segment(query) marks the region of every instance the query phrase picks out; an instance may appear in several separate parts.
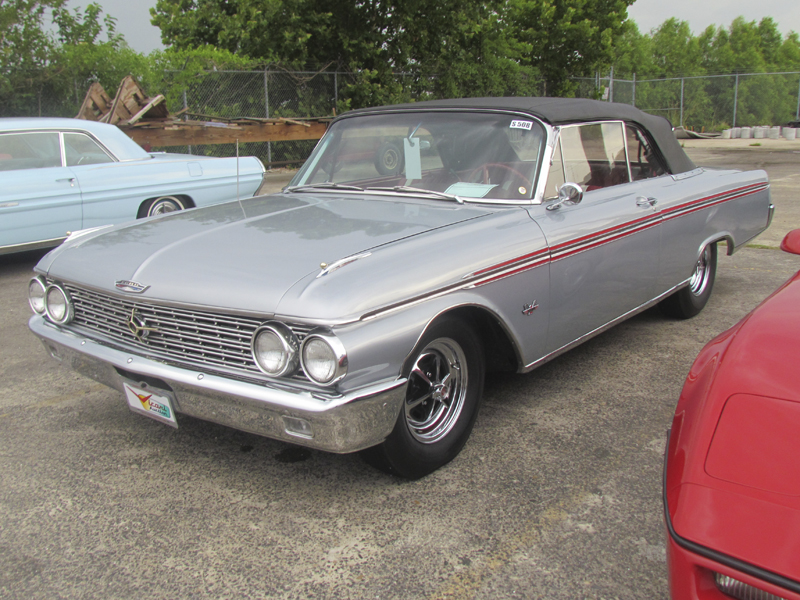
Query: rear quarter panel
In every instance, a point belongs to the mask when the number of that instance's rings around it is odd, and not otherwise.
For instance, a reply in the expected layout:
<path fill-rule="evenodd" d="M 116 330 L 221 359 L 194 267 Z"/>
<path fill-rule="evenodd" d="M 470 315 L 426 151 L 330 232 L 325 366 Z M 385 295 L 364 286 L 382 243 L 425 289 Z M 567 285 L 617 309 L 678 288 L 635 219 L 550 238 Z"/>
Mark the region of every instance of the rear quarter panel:
<path fill-rule="evenodd" d="M 666 290 L 691 276 L 696 262 L 703 247 L 709 242 L 724 239 L 729 241 L 729 254 L 762 232 L 767 227 L 770 199 L 767 175 L 764 171 L 746 171 L 701 169 L 696 173 L 661 177 L 664 183 L 658 193 L 658 209 L 662 217 L 662 248 L 659 271 L 660 275 L 659 288 Z"/>
<path fill-rule="evenodd" d="M 237 199 L 236 158 L 211 159 L 184 157 L 172 158 L 168 155 L 141 161 L 122 162 L 74 168 L 80 185 L 83 204 L 83 228 L 134 220 L 142 203 L 148 199 L 169 195 L 188 196 L 196 207 Z M 252 196 L 260 184 L 263 176 L 263 167 L 256 157 L 244 157 L 239 160 L 239 197 L 244 198 Z"/>

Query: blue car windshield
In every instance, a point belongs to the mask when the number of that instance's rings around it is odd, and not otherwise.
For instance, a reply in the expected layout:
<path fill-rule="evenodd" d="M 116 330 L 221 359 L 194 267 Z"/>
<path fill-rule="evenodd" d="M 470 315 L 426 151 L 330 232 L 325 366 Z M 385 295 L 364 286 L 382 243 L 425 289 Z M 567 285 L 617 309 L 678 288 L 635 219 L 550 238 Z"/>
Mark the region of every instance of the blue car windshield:
<path fill-rule="evenodd" d="M 333 124 L 289 186 L 314 186 L 331 190 L 343 189 L 347 186 L 368 189 L 422 190 L 455 196 L 465 200 L 497 199 L 526 200 L 533 196 L 546 136 L 543 126 L 535 120 L 514 115 L 485 112 L 436 112 L 410 111 L 391 114 L 364 115 L 343 119 Z"/>

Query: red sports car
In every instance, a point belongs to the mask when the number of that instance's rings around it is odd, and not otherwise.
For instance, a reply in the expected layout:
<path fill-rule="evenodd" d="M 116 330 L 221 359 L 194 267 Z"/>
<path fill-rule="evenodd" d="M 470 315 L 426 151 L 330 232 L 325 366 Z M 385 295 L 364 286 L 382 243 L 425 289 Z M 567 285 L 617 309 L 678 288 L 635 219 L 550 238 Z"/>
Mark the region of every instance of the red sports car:
<path fill-rule="evenodd" d="M 682 391 L 671 427 L 665 461 L 664 498 L 670 586 L 672 599 L 800 600 L 800 271 L 746 317 L 705 346 L 693 364 Z M 800 255 L 800 229 L 790 232 L 781 243 L 782 250 Z"/>

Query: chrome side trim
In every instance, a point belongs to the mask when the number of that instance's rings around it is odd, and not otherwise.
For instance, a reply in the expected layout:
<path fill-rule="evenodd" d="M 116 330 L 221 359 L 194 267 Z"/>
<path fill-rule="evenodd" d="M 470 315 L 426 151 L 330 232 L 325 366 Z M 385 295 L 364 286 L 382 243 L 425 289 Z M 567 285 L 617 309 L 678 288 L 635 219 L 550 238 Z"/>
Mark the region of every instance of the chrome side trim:
<path fill-rule="evenodd" d="M 678 181 L 694 177 L 701 174 L 705 171 L 701 166 L 690 171 L 670 175 L 674 181 Z"/>
<path fill-rule="evenodd" d="M 774 204 L 770 203 L 769 207 L 768 208 L 768 216 L 766 228 L 768 229 L 772 222 L 774 216 L 775 208 Z"/>
<path fill-rule="evenodd" d="M 653 306 L 668 296 L 689 284 L 691 278 L 689 278 L 653 299 L 635 308 L 588 333 L 578 338 L 556 350 L 540 358 L 519 370 L 520 373 L 527 373 L 586 341 L 606 331 L 615 325 Z"/>
<path fill-rule="evenodd" d="M 756 184 L 752 184 L 704 197 L 665 209 L 660 213 L 665 221 L 704 209 L 719 204 L 755 193 L 769 189 L 769 183 L 765 182 L 761 182 Z"/>
<path fill-rule="evenodd" d="M 63 242 L 67 236 L 51 239 L 12 245 L 0 246 L 0 255 L 28 251 L 50 248 L 57 246 Z"/>

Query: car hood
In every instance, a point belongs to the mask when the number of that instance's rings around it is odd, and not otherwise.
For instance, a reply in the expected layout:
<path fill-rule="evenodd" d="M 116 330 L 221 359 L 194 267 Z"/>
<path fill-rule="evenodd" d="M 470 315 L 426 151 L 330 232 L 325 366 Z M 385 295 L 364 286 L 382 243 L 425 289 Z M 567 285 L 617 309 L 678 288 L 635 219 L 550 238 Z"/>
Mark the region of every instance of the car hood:
<path fill-rule="evenodd" d="M 69 240 L 42 259 L 36 269 L 54 279 L 115 292 L 115 281 L 135 281 L 147 287 L 140 298 L 233 309 L 264 314 L 274 313 L 283 295 L 302 278 L 316 278 L 323 263 L 330 265 L 342 259 L 430 231 L 490 214 L 490 210 L 479 207 L 392 197 L 350 196 L 338 194 L 278 194 L 187 211 L 122 225 Z"/>
<path fill-rule="evenodd" d="M 708 344 L 695 361 L 676 410 L 668 452 L 666 490 L 667 506 L 675 533 L 682 538 L 700 546 L 800 582 L 800 468 L 797 461 L 800 420 L 800 374 L 795 357 L 797 340 L 800 336 L 800 276 L 799 272 L 735 326 Z"/>

